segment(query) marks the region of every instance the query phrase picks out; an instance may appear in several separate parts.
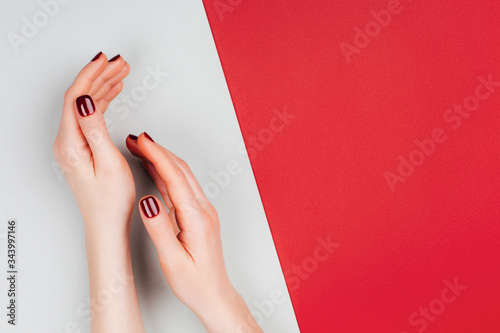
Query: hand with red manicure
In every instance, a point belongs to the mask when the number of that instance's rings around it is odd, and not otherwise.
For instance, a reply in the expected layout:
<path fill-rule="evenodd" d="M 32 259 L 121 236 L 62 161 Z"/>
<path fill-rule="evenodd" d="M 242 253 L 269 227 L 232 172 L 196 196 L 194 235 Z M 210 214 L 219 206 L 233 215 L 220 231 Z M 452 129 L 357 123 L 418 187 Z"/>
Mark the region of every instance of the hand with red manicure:
<path fill-rule="evenodd" d="M 146 196 L 139 201 L 140 213 L 146 228 L 157 250 L 162 270 L 174 294 L 195 313 L 209 332 L 262 332 L 241 296 L 233 287 L 227 274 L 223 256 L 220 234 L 220 227 L 217 213 L 204 194 L 201 187 L 186 162 L 155 142 L 146 132 L 137 137 L 131 134 L 125 143 L 133 155 L 141 158 L 143 165 L 155 183 L 165 203 L 166 207 L 154 196 Z"/>
<path fill-rule="evenodd" d="M 53 146 L 54 154 L 73 193 L 82 214 L 85 225 L 85 236 L 89 273 L 91 312 L 91 329 L 93 333 L 105 332 L 136 333 L 144 331 L 132 269 L 130 253 L 130 223 L 136 196 L 134 180 L 128 164 L 109 136 L 103 115 L 109 104 L 123 89 L 123 79 L 129 74 L 129 65 L 122 57 L 117 56 L 108 61 L 104 54 L 100 53 L 83 68 L 65 94 L 63 109 L 58 133 Z M 108 291 L 110 283 L 115 280 L 118 274 L 123 280 L 128 282 L 120 293 L 113 293 L 112 299 L 102 302 L 103 293 Z"/>
<path fill-rule="evenodd" d="M 126 230 L 127 223 L 122 223 L 130 218 L 135 197 L 135 186 L 130 169 L 125 159 L 113 143 L 108 133 L 103 115 L 109 104 L 123 89 L 123 79 L 128 75 L 130 68 L 122 57 L 115 57 L 108 62 L 104 54 L 100 53 L 82 69 L 69 89 L 65 93 L 64 104 L 58 133 L 53 146 L 54 154 L 76 199 L 86 223 L 86 227 L 94 228 L 97 223 L 99 228 L 105 232 L 109 229 L 115 232 L 114 226 L 120 227 L 122 232 Z M 106 216 L 102 216 L 102 211 L 97 208 L 106 207 L 108 212 Z M 105 224 L 98 222 L 103 219 L 108 219 Z"/>

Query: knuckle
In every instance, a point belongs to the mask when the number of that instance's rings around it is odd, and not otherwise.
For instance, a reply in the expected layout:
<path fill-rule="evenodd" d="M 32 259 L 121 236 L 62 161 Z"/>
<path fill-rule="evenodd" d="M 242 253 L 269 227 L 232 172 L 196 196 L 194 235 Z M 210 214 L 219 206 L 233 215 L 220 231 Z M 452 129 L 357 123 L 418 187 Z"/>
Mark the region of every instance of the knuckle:
<path fill-rule="evenodd" d="M 95 146 L 99 145 L 104 142 L 105 135 L 106 133 L 104 128 L 100 122 L 96 121 L 88 125 L 85 128 L 85 136 L 88 142 Z"/>
<path fill-rule="evenodd" d="M 60 145 L 58 141 L 57 142 L 57 138 L 53 145 L 52 150 L 53 148 L 53 153 L 57 161 L 59 159 L 60 155 Z"/>
<path fill-rule="evenodd" d="M 187 209 L 184 207 L 176 207 L 175 210 L 175 214 L 177 218 L 183 219 L 187 219 L 192 218 L 193 214 L 193 213 L 191 209 Z"/>
<path fill-rule="evenodd" d="M 166 225 L 164 224 L 166 223 L 155 223 L 149 227 L 150 233 L 155 237 L 159 239 L 165 238 L 168 234 L 168 230 Z"/>
<path fill-rule="evenodd" d="M 216 225 L 211 217 L 208 212 L 204 211 L 203 210 L 201 217 L 200 230 L 203 235 L 208 236 L 212 235 L 217 232 L 217 225 Z"/>
<path fill-rule="evenodd" d="M 189 165 L 184 160 L 180 159 L 179 158 L 178 164 L 180 168 L 186 171 L 189 171 L 190 169 Z"/>
<path fill-rule="evenodd" d="M 193 220 L 200 219 L 200 216 L 203 220 L 203 214 L 198 208 L 194 207 L 186 206 L 182 206 L 184 207 L 179 207 L 175 208 L 175 212 L 176 218 L 180 219 L 181 220 Z"/>
<path fill-rule="evenodd" d="M 214 221 L 211 216 L 207 213 L 205 213 L 204 216 L 204 224 L 208 227 L 208 231 L 211 233 L 218 232 L 219 228 L 219 224 L 218 221 Z"/>
<path fill-rule="evenodd" d="M 108 81 L 104 82 L 102 89 L 103 87 L 103 91 L 107 92 L 108 91 L 111 89 L 111 86 L 109 82 Z"/>
<path fill-rule="evenodd" d="M 74 152 L 67 147 L 62 146 L 58 145 L 54 152 L 56 158 L 59 162 L 68 163 L 75 160 L 75 156 Z"/>
<path fill-rule="evenodd" d="M 183 171 L 179 168 L 175 168 L 173 172 L 173 177 L 176 178 L 183 178 L 184 176 L 184 175 Z"/>
<path fill-rule="evenodd" d="M 66 99 L 70 97 L 71 97 L 72 93 L 72 91 L 71 87 L 67 89 L 64 94 L 64 98 Z"/>
<path fill-rule="evenodd" d="M 59 165 L 64 165 L 68 167 L 75 167 L 81 163 L 87 155 L 85 152 L 86 147 L 83 144 L 81 147 L 75 146 L 77 147 L 73 146 L 60 142 L 54 143 L 53 150 L 55 158 Z"/>
<path fill-rule="evenodd" d="M 219 218 L 217 210 L 211 205 L 210 206 L 208 211 L 211 216 L 215 221 L 213 221 L 219 223 Z"/>

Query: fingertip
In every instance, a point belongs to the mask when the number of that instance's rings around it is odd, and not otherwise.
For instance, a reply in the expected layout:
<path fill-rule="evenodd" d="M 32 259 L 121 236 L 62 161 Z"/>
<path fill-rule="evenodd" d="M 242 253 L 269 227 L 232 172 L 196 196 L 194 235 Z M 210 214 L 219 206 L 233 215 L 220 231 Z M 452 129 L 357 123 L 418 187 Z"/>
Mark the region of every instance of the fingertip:
<path fill-rule="evenodd" d="M 149 219 L 153 218 L 159 215 L 161 211 L 160 205 L 158 200 L 155 196 L 151 195 L 150 195 L 143 197 L 139 202 L 139 206 L 141 211 L 141 215 L 146 218 L 148 218 L 143 221 L 145 222 Z"/>
<path fill-rule="evenodd" d="M 114 62 L 118 62 L 123 61 L 123 59 L 120 54 L 117 54 L 117 55 L 108 60 L 108 63 Z"/>
<path fill-rule="evenodd" d="M 130 72 L 130 65 L 129 63 L 125 61 L 125 65 L 123 71 L 125 71 L 124 78 L 127 77 Z"/>
<path fill-rule="evenodd" d="M 96 70 L 98 75 L 106 68 L 107 64 L 107 59 L 106 55 L 102 52 L 98 52 L 92 59 L 82 70 L 80 73 L 88 75 L 92 75 L 92 77 L 97 77 L 95 73 Z"/>
<path fill-rule="evenodd" d="M 126 147 L 130 150 L 132 150 L 133 147 L 137 145 L 137 136 L 133 135 L 134 134 L 130 134 L 126 137 L 125 144 L 126 142 Z"/>
<path fill-rule="evenodd" d="M 106 54 L 101 51 L 98 53 L 97 53 L 87 65 L 94 65 L 98 64 L 104 68 L 106 67 L 108 60 Z"/>
<path fill-rule="evenodd" d="M 100 58 L 103 53 L 102 52 L 98 52 L 100 53 L 97 53 L 91 61 L 92 62 L 96 61 Z"/>
<path fill-rule="evenodd" d="M 119 54 L 117 54 L 117 55 L 108 60 L 107 64 L 110 66 L 115 66 L 122 69 L 128 66 L 128 64 L 123 57 Z"/>
<path fill-rule="evenodd" d="M 142 132 L 144 133 L 141 133 L 139 137 L 144 139 L 141 140 L 141 141 L 145 139 L 147 139 L 147 141 L 155 143 L 153 142 L 155 142 L 152 138 L 147 132 Z"/>
<path fill-rule="evenodd" d="M 71 85 L 66 92 L 65 97 L 67 101 L 71 101 L 83 92 L 88 93 L 91 88 L 93 83 L 105 69 L 107 65 L 106 57 L 103 53 L 95 60 L 91 61 L 84 67 L 80 71 Z"/>
<path fill-rule="evenodd" d="M 155 145 L 151 143 L 155 143 L 155 142 L 148 133 L 144 132 L 139 135 L 137 142 L 138 148 L 140 150 L 141 154 L 148 158 L 149 158 L 150 162 L 154 160 L 154 154 L 152 154 L 152 148 L 154 152 Z"/>
<path fill-rule="evenodd" d="M 76 98 L 76 106 L 78 113 L 81 117 L 86 117 L 91 115 L 95 113 L 96 108 L 93 100 L 91 96 L 87 95 L 83 95 Z"/>
<path fill-rule="evenodd" d="M 125 140 L 126 146 L 132 155 L 138 158 L 144 159 L 145 158 L 142 154 L 139 148 L 137 140 L 138 140 L 138 137 L 132 134 L 129 134 Z"/>

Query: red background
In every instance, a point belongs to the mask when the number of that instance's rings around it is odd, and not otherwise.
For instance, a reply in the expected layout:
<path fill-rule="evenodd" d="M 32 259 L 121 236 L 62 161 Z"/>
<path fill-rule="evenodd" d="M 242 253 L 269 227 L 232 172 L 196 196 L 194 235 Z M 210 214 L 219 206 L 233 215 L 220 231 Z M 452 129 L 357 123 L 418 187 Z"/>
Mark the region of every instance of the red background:
<path fill-rule="evenodd" d="M 251 162 L 288 286 L 301 332 L 416 332 L 421 326 L 410 326 L 409 316 L 439 297 L 447 279 L 468 287 L 432 321 L 427 321 L 426 332 L 500 332 L 500 270 L 498 262 L 500 255 L 500 178 L 500 151 L 499 129 L 500 86 L 455 130 L 442 118 L 446 111 L 474 93 L 479 83 L 478 76 L 493 75 L 493 80 L 500 83 L 500 2 L 401 0 L 402 10 L 348 63 L 340 48 L 342 41 L 354 45 L 355 27 L 364 28 L 373 18 L 369 11 L 387 9 L 388 1 L 365 1 L 205 0 L 205 6 L 231 95 L 248 151 L 254 152 Z M 384 176 L 385 171 L 397 173 L 399 154 L 407 159 L 416 146 L 413 140 L 430 138 L 434 128 L 442 128 L 448 137 L 404 182 L 396 184 L 393 193 Z M 301 265 L 314 255 L 318 235 L 341 245 L 297 286 L 290 271 L 293 265 Z M 251 137 L 269 129 L 274 108 L 297 116 L 280 132 L 274 132 L 272 140 L 256 149 Z"/>

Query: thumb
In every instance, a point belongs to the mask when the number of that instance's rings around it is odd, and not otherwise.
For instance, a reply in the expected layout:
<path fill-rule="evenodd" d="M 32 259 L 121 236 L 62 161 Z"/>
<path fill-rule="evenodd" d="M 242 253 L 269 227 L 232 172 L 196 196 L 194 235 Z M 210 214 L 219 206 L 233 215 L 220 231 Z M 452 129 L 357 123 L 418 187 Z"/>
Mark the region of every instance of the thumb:
<path fill-rule="evenodd" d="M 145 226 L 157 250 L 162 267 L 168 267 L 172 260 L 179 260 L 181 256 L 185 256 L 186 252 L 184 248 L 178 239 L 174 228 L 167 213 L 164 208 L 154 196 L 148 196 L 141 199 L 139 203 L 141 216 Z"/>
<path fill-rule="evenodd" d="M 83 134 L 88 143 L 97 163 L 103 158 L 119 152 L 110 138 L 102 112 L 97 112 L 93 99 L 88 95 L 84 95 L 77 98 L 75 105 L 77 113 L 76 117 L 77 119 Z"/>

